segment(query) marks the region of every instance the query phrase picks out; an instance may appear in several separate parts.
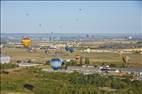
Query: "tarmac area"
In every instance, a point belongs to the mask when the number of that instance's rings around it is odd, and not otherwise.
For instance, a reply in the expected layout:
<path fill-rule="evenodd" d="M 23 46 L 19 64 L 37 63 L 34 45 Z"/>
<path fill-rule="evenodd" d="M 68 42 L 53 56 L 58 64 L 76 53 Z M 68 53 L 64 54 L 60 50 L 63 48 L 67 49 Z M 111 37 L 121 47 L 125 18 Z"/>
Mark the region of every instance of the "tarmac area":
<path fill-rule="evenodd" d="M 97 73 L 102 74 L 113 74 L 111 75 L 126 73 L 131 72 L 138 73 L 142 72 L 142 69 L 140 68 L 131 68 L 133 67 L 129 68 L 114 68 L 100 69 L 99 67 L 89 66 L 70 66 L 66 69 L 62 69 L 54 70 L 51 68 L 43 68 L 42 71 L 51 72 L 57 72 L 68 73 L 72 73 L 76 71 L 77 72 L 82 73 L 86 75 L 89 74 L 93 74 Z"/>

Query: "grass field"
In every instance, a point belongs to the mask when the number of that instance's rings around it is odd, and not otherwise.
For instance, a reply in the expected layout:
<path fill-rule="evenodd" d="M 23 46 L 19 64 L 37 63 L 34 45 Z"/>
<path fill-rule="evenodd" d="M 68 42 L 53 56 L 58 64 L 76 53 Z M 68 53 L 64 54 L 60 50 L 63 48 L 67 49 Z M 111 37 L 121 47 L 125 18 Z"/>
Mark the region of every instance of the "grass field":
<path fill-rule="evenodd" d="M 57 50 L 57 55 L 58 53 L 57 57 L 64 59 L 62 60 L 67 59 L 75 59 L 76 55 L 79 55 L 84 58 L 87 57 L 89 57 L 90 61 L 90 64 L 100 64 L 104 63 L 107 64 L 111 64 L 122 65 L 123 62 L 121 56 L 117 53 L 109 53 L 105 52 L 99 53 L 82 53 L 78 51 L 76 51 L 72 53 L 66 52 L 64 50 L 60 51 L 62 50 Z M 54 50 L 50 50 L 48 54 L 45 54 L 43 50 L 36 50 L 36 52 L 30 53 L 26 50 L 28 49 L 20 48 L 4 48 L 2 51 L 8 55 L 12 57 L 12 62 L 16 62 L 18 60 L 25 60 L 30 59 L 36 62 L 43 63 L 52 58 L 56 56 L 54 54 L 55 52 Z M 135 53 L 131 53 L 133 54 L 125 54 L 130 57 L 130 59 L 128 63 L 131 65 L 129 66 L 142 67 L 142 55 Z"/>
<path fill-rule="evenodd" d="M 1 88 L 0 86 L 1 92 L 1 94 L 139 94 L 142 92 L 141 81 L 137 82 L 139 86 L 133 86 L 133 82 L 132 84 L 128 79 L 128 82 L 123 81 L 112 77 L 108 78 L 103 77 L 99 78 L 101 76 L 95 77 L 97 76 L 90 76 L 90 80 L 86 80 L 85 76 L 82 77 L 81 75 L 77 74 L 55 73 L 50 73 L 44 72 L 40 70 L 40 67 L 35 67 L 37 68 L 32 67 L 34 68 L 21 68 L 18 70 L 15 69 L 17 68 L 13 68 L 16 70 L 11 71 L 7 74 L 2 74 L 0 75 L 1 81 L 0 79 Z M 84 58 L 88 56 L 90 60 L 90 64 L 103 64 L 101 63 L 110 64 L 114 64 L 118 66 L 119 67 L 121 66 L 123 62 L 121 59 L 120 55 L 116 53 L 81 53 L 78 51 L 76 51 L 72 53 L 67 52 L 58 50 L 58 57 L 59 57 L 63 59 L 75 59 L 76 55 L 79 55 Z M 1 51 L 7 55 L 11 56 L 12 60 L 12 63 L 16 63 L 17 60 L 25 60 L 30 59 L 36 62 L 43 63 L 50 59 L 51 58 L 55 57 L 54 55 L 55 51 L 50 49 L 49 54 L 46 55 L 43 50 L 37 50 L 36 52 L 30 53 L 26 49 L 22 48 L 5 48 Z M 125 54 L 130 57 L 130 61 L 129 62 L 131 66 L 140 67 L 142 67 L 142 63 L 141 56 L 140 54 Z M 23 87 L 26 83 L 32 84 L 35 88 L 31 91 L 28 90 Z M 111 83 L 120 88 L 117 92 L 110 91 L 113 90 Z M 98 82 L 102 83 L 103 86 L 101 87 L 97 85 Z M 104 85 L 104 80 L 107 80 Z M 89 82 L 93 83 L 95 84 L 89 84 Z M 104 88 L 108 88 L 105 91 Z M 48 64 L 46 67 L 48 66 L 49 68 Z M 92 82 L 89 81 L 93 80 L 92 81 Z M 76 83 L 78 84 L 73 84 Z"/>
<path fill-rule="evenodd" d="M 142 92 L 142 81 L 138 81 L 132 82 L 126 78 L 124 80 L 114 77 L 110 76 L 106 77 L 108 76 L 93 75 L 87 76 L 76 73 L 69 74 L 56 72 L 52 73 L 44 72 L 37 68 L 27 68 L 17 71 L 13 71 L 8 74 L 2 74 L 0 75 L 1 79 L 1 94 L 141 94 Z M 34 87 L 35 88 L 31 91 L 24 88 L 24 84 L 28 84 L 26 83 L 33 85 Z M 118 90 L 116 91 L 111 91 L 113 90 Z"/>

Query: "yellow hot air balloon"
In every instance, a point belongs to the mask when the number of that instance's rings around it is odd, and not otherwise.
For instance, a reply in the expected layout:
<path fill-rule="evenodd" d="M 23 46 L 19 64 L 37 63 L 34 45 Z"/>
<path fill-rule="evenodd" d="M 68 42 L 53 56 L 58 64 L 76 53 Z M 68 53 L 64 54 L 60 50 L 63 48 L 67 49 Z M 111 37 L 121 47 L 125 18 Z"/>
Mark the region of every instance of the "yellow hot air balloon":
<path fill-rule="evenodd" d="M 27 48 L 29 48 L 29 47 L 31 43 L 31 42 L 30 38 L 23 38 L 21 41 L 22 45 Z"/>

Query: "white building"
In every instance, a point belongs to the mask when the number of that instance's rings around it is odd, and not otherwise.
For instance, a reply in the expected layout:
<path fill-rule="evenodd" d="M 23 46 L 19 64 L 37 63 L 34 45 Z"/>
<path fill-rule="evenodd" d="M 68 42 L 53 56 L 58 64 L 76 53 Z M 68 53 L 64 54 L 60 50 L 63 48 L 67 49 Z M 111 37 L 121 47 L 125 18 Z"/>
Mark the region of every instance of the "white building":
<path fill-rule="evenodd" d="M 4 46 L 4 44 L 0 44 L 0 48 L 3 48 Z"/>
<path fill-rule="evenodd" d="M 10 63 L 11 59 L 11 57 L 9 56 L 1 55 L 0 58 L 0 62 L 1 64 L 5 64 Z"/>

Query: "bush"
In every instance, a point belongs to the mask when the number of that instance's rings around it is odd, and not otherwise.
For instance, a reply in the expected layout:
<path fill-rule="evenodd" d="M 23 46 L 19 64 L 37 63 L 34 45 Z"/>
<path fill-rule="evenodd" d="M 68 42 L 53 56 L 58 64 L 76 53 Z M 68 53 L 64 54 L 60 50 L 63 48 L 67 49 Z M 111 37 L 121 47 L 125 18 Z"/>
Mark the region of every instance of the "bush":
<path fill-rule="evenodd" d="M 8 64 L 0 64 L 0 69 L 3 70 L 1 69 L 6 69 L 15 68 L 16 66 L 16 64 L 10 64 L 12 63 Z"/>

